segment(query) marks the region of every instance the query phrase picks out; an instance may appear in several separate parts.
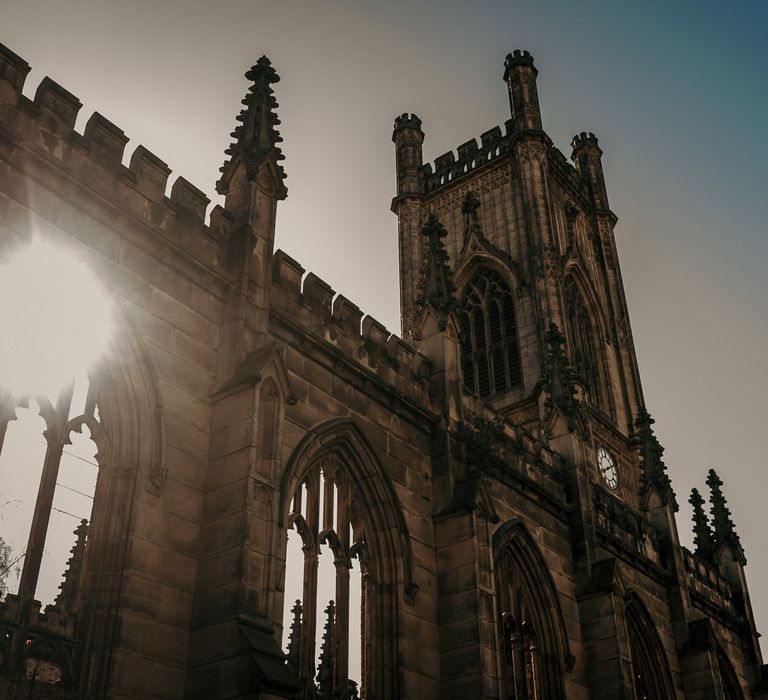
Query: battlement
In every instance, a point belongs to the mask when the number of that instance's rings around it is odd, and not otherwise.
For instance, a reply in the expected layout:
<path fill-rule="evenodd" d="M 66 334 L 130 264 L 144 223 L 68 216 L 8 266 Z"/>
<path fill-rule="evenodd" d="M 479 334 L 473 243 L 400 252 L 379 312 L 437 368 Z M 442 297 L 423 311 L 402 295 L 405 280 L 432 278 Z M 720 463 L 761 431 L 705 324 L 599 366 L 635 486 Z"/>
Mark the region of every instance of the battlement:
<path fill-rule="evenodd" d="M 598 140 L 594 133 L 590 132 L 581 132 L 574 136 L 571 143 L 571 146 L 574 151 L 581 148 L 588 146 L 599 148 L 598 144 Z"/>
<path fill-rule="evenodd" d="M 517 66 L 524 66 L 534 68 L 534 60 L 529 51 L 517 49 L 506 55 L 504 66 L 505 66 L 505 80 L 507 71 Z"/>
<path fill-rule="evenodd" d="M 17 132 L 19 144 L 36 154 L 34 159 L 21 158 L 16 160 L 26 176 L 41 183 L 63 176 L 70 178 L 85 196 L 86 191 L 100 194 L 113 206 L 117 206 L 130 218 L 138 219 L 161 237 L 178 243 L 186 254 L 209 266 L 223 267 L 227 241 L 234 217 L 217 205 L 211 212 L 208 224 L 205 213 L 211 201 L 205 193 L 180 176 L 174 180 L 167 198 L 166 193 L 171 169 L 158 157 L 142 145 L 135 146 L 127 167 L 122 162 L 129 139 L 122 129 L 95 111 L 89 118 L 81 135 L 74 128 L 82 103 L 78 98 L 49 77 L 42 78 L 32 100 L 21 94 L 30 65 L 0 43 L 0 109 L 4 114 L 6 129 Z"/>
<path fill-rule="evenodd" d="M 396 132 L 400 130 L 407 129 L 421 130 L 422 122 L 420 118 L 414 114 L 404 113 L 395 118 L 393 130 Z"/>
<path fill-rule="evenodd" d="M 0 43 L 0 86 L 4 83 L 8 86 L 8 97 L 17 96 L 21 94 L 27 75 L 30 71 L 30 67 L 28 63 L 5 46 Z M 0 92 L 0 104 L 5 100 L 2 92 Z"/>
<path fill-rule="evenodd" d="M 43 611 L 41 601 L 32 600 L 29 620 L 30 628 L 35 631 L 46 631 L 58 636 L 63 635 L 71 636 L 74 632 L 75 618 L 55 605 L 46 605 Z M 4 624 L 15 625 L 17 619 L 19 606 L 21 601 L 18 595 L 9 593 L 0 603 L 0 629 Z"/>
<path fill-rule="evenodd" d="M 510 151 L 512 138 L 512 123 L 510 119 L 505 124 L 505 134 L 498 125 L 481 134 L 479 146 L 475 138 L 457 146 L 456 153 L 450 151 L 436 158 L 433 165 L 429 163 L 421 167 L 420 171 L 423 178 L 425 191 L 428 193 L 455 181 L 459 178 Z"/>
<path fill-rule="evenodd" d="M 288 325 L 298 328 L 343 353 L 355 364 L 374 373 L 381 379 L 404 394 L 422 402 L 426 402 L 431 362 L 374 318 L 363 313 L 358 306 L 342 295 L 335 292 L 329 284 L 311 272 L 307 274 L 299 263 L 280 249 L 273 255 L 272 278 L 275 291 L 272 295 L 272 307 Z"/>
<path fill-rule="evenodd" d="M 557 172 L 577 190 L 582 191 L 584 195 L 588 197 L 588 192 L 580 175 L 577 169 L 557 147 L 551 145 L 549 149 L 550 164 L 554 166 L 553 170 Z"/>

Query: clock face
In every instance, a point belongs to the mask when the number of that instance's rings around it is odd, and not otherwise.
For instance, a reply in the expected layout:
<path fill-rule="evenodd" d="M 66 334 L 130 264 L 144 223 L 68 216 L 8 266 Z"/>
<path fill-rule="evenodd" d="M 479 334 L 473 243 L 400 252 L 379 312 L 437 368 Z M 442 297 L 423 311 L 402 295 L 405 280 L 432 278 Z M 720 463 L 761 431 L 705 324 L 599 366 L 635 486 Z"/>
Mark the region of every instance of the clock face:
<path fill-rule="evenodd" d="M 607 485 L 614 491 L 618 485 L 618 470 L 616 461 L 613 457 L 602 445 L 598 450 L 597 456 L 599 472 Z"/>

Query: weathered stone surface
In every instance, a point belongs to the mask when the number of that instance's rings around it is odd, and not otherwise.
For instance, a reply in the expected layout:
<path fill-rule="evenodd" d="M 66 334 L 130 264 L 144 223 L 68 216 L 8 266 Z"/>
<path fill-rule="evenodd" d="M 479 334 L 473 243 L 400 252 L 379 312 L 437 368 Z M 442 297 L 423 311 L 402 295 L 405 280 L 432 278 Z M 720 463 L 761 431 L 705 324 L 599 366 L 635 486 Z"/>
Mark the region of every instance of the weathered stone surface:
<path fill-rule="evenodd" d="M 73 131 L 80 101 L 47 78 L 32 101 L 20 93 L 29 66 L 0 45 L 0 259 L 7 260 L 35 234 L 84 255 L 120 311 L 117 348 L 96 376 L 99 410 L 88 417 L 95 437 L 103 420 L 99 478 L 79 589 L 66 615 L 13 595 L 0 605 L 0 628 L 22 653 L 24 636 L 55 637 L 73 657 L 74 686 L 86 697 L 191 698 L 293 697 L 301 677 L 306 698 L 325 693 L 348 699 L 348 646 L 363 647 L 366 698 L 531 697 L 534 678 L 539 698 L 710 697 L 725 687 L 760 696 L 760 659 L 738 538 L 719 483 L 715 484 L 717 523 L 705 558 L 680 547 L 659 443 L 648 430 L 620 276 L 597 138 L 586 131 L 573 139 L 573 167 L 542 132 L 533 57 L 517 50 L 504 62 L 512 119 L 424 166 L 422 121 L 408 113 L 394 121 L 403 340 L 273 245 L 276 204 L 285 197 L 273 86 L 280 79 L 264 57 L 246 74 L 251 84 L 218 187 L 226 200 L 203 222 L 209 197 L 179 175 L 165 197 L 170 167 L 140 145 L 122 167 L 126 138 L 121 129 L 94 112 L 81 136 Z M 305 582 L 290 671 L 279 648 L 289 584 Z M 326 658 L 319 673 L 314 633 L 326 625 Z M 350 639 L 348 626 L 362 619 L 362 640 Z M 425 221 L 430 222 L 427 265 L 422 264 Z M 331 597 L 333 618 L 322 616 Z"/>

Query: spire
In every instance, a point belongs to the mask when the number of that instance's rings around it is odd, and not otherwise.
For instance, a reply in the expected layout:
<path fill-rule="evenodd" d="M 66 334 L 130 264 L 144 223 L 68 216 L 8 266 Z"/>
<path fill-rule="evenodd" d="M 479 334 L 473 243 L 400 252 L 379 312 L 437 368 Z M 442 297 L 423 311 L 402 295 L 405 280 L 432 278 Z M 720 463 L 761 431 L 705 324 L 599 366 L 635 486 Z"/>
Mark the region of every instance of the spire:
<path fill-rule="evenodd" d="M 443 240 L 448 234 L 435 215 L 431 214 L 421 232 L 426 238 L 424 261 L 422 267 L 417 304 L 422 307 L 430 306 L 439 316 L 441 330 L 445 328 L 448 316 L 456 304 L 454 283 L 452 277 L 452 273 L 448 264 L 448 257 Z"/>
<path fill-rule="evenodd" d="M 646 506 L 651 492 L 656 492 L 664 505 L 671 504 L 675 512 L 679 509 L 673 488 L 667 472 L 667 468 L 662 459 L 664 450 L 654 433 L 652 426 L 655 422 L 645 407 L 641 405 L 635 423 L 636 431 L 632 437 L 633 445 L 638 448 L 641 466 L 640 488 L 641 502 Z"/>
<path fill-rule="evenodd" d="M 292 609 L 293 617 L 290 630 L 287 653 L 287 663 L 288 667 L 294 674 L 298 675 L 300 662 L 300 651 L 302 616 L 302 606 L 301 601 L 297 599 Z"/>
<path fill-rule="evenodd" d="M 729 547 L 737 560 L 744 564 L 746 563 L 745 555 L 738 536 L 735 530 L 735 526 L 731 518 L 731 513 L 721 489 L 723 483 L 714 469 L 710 469 L 706 482 L 710 489 L 710 495 L 711 513 L 714 532 L 715 548 L 719 549 L 722 544 Z"/>
<path fill-rule="evenodd" d="M 60 591 L 55 601 L 55 605 L 63 610 L 71 610 L 75 603 L 78 590 L 84 557 L 88 527 L 88 521 L 83 519 L 74 531 L 76 538 L 75 543 L 70 551 L 71 555 L 67 563 L 67 567 L 64 573 L 62 582 L 59 587 Z"/>
<path fill-rule="evenodd" d="M 326 618 L 317 675 L 317 698 L 330 700 L 332 695 L 333 687 L 333 678 L 334 672 L 333 665 L 333 646 L 335 605 L 333 600 L 330 600 L 325 610 Z"/>
<path fill-rule="evenodd" d="M 281 123 L 275 111 L 278 106 L 271 85 L 277 83 L 280 79 L 267 56 L 262 56 L 257 62 L 244 76 L 253 83 L 242 102 L 245 107 L 236 118 L 239 124 L 231 134 L 234 140 L 230 147 L 224 152 L 230 157 L 220 169 L 222 175 L 217 185 L 217 193 L 226 194 L 233 166 L 239 159 L 246 168 L 248 179 L 253 180 L 260 167 L 265 163 L 270 156 L 274 159 L 277 173 L 282 181 L 286 176 L 283 167 L 279 163 L 284 157 L 278 145 L 283 140 L 275 127 Z"/>
<path fill-rule="evenodd" d="M 703 508 L 704 500 L 697 488 L 693 488 L 689 500 L 693 510 L 693 524 L 694 542 L 696 554 L 705 559 L 711 560 L 714 550 L 714 537 L 707 518 Z"/>

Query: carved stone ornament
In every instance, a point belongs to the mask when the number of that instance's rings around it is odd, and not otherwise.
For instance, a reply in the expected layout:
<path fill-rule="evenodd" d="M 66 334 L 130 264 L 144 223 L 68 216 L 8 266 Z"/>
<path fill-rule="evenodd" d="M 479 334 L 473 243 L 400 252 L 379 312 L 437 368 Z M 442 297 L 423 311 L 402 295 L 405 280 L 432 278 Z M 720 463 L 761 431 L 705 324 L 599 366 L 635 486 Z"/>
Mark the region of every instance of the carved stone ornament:
<path fill-rule="evenodd" d="M 159 495 L 166 484 L 167 480 L 168 472 L 167 468 L 162 467 L 159 465 L 153 465 L 151 469 L 145 485 L 146 491 L 153 495 Z"/>
<path fill-rule="evenodd" d="M 521 164 L 526 164 L 533 160 L 541 162 L 545 159 L 546 151 L 544 145 L 537 141 L 524 141 L 517 146 L 516 153 L 517 161 Z"/>
<path fill-rule="evenodd" d="M 503 184 L 511 181 L 511 168 L 495 168 L 490 172 L 482 174 L 438 197 L 425 207 L 426 214 L 433 213 L 442 218 L 447 214 L 452 214 L 456 209 L 460 208 L 467 195 L 471 192 L 478 196 L 490 193 L 496 190 Z"/>

